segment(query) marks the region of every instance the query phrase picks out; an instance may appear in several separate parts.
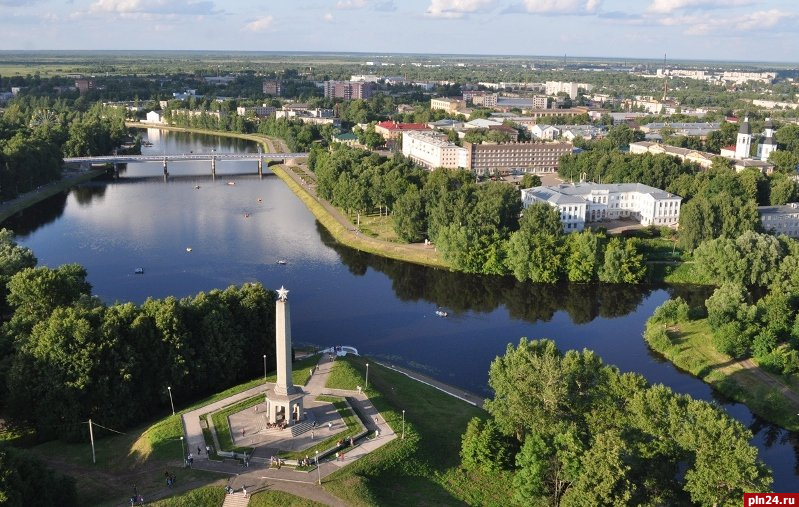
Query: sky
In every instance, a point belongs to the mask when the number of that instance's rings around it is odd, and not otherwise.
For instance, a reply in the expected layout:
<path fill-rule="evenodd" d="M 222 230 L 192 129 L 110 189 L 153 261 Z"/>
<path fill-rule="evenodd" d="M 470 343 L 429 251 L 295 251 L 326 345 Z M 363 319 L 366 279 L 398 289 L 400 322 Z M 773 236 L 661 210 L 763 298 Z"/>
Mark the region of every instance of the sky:
<path fill-rule="evenodd" d="M 694 59 L 799 62 L 799 0 L 261 0 L 0 0 L 0 50 L 104 49 L 147 50 L 324 51 L 340 52 L 550 55 L 638 58 Z"/>

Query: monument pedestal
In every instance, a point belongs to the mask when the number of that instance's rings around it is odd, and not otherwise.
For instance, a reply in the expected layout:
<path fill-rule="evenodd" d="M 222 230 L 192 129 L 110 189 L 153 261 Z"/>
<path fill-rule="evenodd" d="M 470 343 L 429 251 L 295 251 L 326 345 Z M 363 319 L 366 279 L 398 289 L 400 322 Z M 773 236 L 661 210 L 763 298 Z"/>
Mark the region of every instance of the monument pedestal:
<path fill-rule="evenodd" d="M 266 394 L 266 417 L 267 421 L 273 424 L 280 424 L 284 423 L 289 426 L 300 422 L 303 414 L 303 401 L 304 393 L 298 392 L 291 394 L 282 394 L 276 393 L 274 389 L 269 389 Z"/>

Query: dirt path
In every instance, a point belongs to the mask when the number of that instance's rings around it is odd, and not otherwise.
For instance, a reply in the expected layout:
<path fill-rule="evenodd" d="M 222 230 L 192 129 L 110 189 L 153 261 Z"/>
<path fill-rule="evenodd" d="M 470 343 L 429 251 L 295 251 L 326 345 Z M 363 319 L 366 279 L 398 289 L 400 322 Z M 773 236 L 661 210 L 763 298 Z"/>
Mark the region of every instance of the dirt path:
<path fill-rule="evenodd" d="M 765 371 L 756 365 L 754 363 L 750 358 L 737 362 L 744 370 L 757 377 L 762 382 L 778 390 L 793 403 L 799 406 L 799 393 L 774 376 Z"/>

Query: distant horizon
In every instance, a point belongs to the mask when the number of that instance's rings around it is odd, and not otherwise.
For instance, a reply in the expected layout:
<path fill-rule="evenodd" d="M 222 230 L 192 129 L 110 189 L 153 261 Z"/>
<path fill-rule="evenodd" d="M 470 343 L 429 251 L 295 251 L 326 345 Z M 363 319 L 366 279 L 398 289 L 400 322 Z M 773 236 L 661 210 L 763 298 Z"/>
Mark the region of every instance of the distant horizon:
<path fill-rule="evenodd" d="M 0 20 L 0 50 L 89 51 L 104 48 L 108 51 L 192 51 L 201 46 L 207 51 L 278 51 L 318 53 L 320 47 L 324 52 L 382 54 L 502 55 L 514 56 L 571 54 L 575 58 L 659 59 L 665 52 L 672 60 L 735 62 L 794 63 L 799 55 L 799 3 L 794 0 L 401 0 L 273 0 L 265 3 L 258 0 L 103 0 L 0 0 L 4 12 Z M 602 57 L 627 52 L 623 57 Z"/>
<path fill-rule="evenodd" d="M 519 59 L 539 59 L 551 62 L 566 61 L 566 63 L 587 60 L 601 62 L 617 62 L 621 63 L 634 62 L 663 63 L 663 57 L 603 56 L 577 55 L 554 55 L 511 53 L 457 53 L 435 52 L 424 53 L 416 52 L 386 52 L 337 50 L 333 51 L 297 50 L 183 49 L 0 49 L 0 54 L 20 54 L 25 53 L 60 54 L 80 53 L 84 54 L 103 53 L 133 54 L 162 53 L 219 54 L 286 55 L 353 56 L 366 59 L 371 56 L 432 57 L 475 58 L 508 57 Z M 677 63 L 704 63 L 765 65 L 770 64 L 799 65 L 799 61 L 763 60 L 748 60 L 666 57 L 666 65 Z M 374 67 L 381 68 L 380 64 Z"/>

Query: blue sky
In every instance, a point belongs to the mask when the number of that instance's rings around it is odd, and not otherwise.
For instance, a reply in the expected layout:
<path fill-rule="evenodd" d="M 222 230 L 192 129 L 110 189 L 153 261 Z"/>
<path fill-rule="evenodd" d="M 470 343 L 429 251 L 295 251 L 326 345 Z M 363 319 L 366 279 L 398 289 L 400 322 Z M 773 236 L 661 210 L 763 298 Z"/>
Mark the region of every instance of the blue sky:
<path fill-rule="evenodd" d="M 666 52 L 670 58 L 785 61 L 799 62 L 799 0 L 267 0 L 0 0 L 0 49 L 122 49 L 391 52 L 597 56 L 659 58 Z"/>

